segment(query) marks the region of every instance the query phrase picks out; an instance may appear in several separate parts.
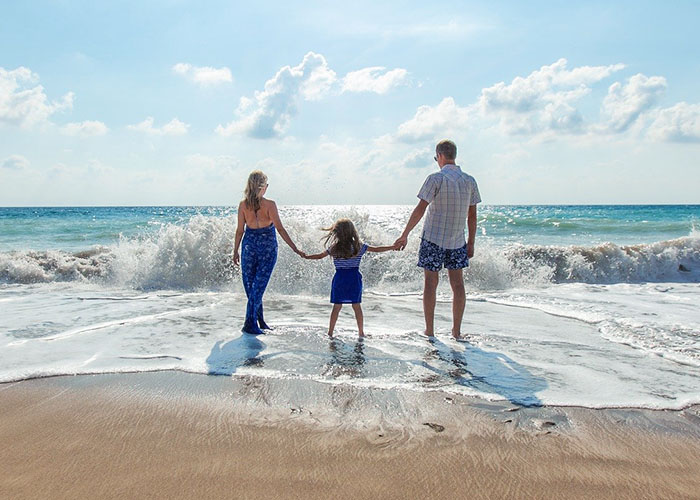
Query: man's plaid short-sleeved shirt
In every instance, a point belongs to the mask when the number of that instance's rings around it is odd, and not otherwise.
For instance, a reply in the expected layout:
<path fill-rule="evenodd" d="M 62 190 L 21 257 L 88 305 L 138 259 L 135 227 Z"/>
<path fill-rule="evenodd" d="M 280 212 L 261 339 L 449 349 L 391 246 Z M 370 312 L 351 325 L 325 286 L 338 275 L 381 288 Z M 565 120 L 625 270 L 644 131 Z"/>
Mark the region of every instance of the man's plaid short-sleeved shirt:
<path fill-rule="evenodd" d="M 463 247 L 466 243 L 465 236 L 466 220 L 469 206 L 482 202 L 476 181 L 473 177 L 463 172 L 458 165 L 444 165 L 441 170 L 428 176 L 418 194 L 419 198 L 429 203 L 421 237 L 445 249 L 454 249 Z"/>

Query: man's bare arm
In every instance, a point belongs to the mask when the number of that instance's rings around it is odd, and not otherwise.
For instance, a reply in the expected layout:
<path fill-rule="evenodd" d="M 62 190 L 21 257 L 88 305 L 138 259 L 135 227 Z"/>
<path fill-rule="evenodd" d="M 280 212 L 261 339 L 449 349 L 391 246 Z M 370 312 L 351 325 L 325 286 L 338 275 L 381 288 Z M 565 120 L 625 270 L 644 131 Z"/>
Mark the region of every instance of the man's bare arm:
<path fill-rule="evenodd" d="M 471 258 L 474 256 L 474 252 L 475 240 L 477 228 L 477 205 L 471 205 L 468 210 L 467 224 L 468 230 L 468 234 L 467 249 L 468 257 Z"/>
<path fill-rule="evenodd" d="M 422 218 L 429 204 L 427 201 L 421 199 L 413 211 L 401 236 L 394 242 L 394 246 L 403 251 L 407 243 L 407 239 L 409 234 Z"/>

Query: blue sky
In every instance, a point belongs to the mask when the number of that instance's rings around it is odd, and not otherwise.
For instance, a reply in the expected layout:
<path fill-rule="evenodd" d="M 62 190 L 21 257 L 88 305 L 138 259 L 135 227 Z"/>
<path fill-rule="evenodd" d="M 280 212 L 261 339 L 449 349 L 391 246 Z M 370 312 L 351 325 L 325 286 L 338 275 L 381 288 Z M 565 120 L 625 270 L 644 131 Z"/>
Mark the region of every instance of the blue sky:
<path fill-rule="evenodd" d="M 432 158 L 435 141 L 447 136 L 457 141 L 459 165 L 477 178 L 485 203 L 700 203 L 700 60 L 697 56 L 700 3 L 692 2 L 510 2 L 380 2 L 193 2 L 183 1 L 146 2 L 5 2 L 0 14 L 0 205 L 229 205 L 238 202 L 247 173 L 258 167 L 270 176 L 269 196 L 284 204 L 323 203 L 368 204 L 413 202 L 424 177 L 436 168 Z"/>

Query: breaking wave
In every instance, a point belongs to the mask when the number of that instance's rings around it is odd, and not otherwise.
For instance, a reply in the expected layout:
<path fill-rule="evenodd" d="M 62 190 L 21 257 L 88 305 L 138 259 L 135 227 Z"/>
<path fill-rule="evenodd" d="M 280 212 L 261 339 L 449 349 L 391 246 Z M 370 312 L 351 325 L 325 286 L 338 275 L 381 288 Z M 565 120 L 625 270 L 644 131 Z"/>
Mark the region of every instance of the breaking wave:
<path fill-rule="evenodd" d="M 123 237 L 114 246 L 101 246 L 78 252 L 47 251 L 17 251 L 0 253 L 0 283 L 13 284 L 82 281 L 141 289 L 219 289 L 239 285 L 239 269 L 233 266 L 231 258 L 235 228 L 234 218 L 196 215 L 183 224 L 166 224 L 158 232 L 134 238 Z M 610 243 L 594 246 L 549 246 L 508 243 L 499 245 L 497 240 L 477 239 L 477 254 L 464 278 L 469 288 L 477 290 L 493 290 L 571 282 L 595 283 L 700 282 L 700 235 L 695 231 L 689 236 L 655 243 L 623 246 Z M 406 251 L 369 255 L 362 264 L 365 285 L 387 293 L 400 293 L 420 290 L 423 276 L 416 267 L 418 238 L 415 230 Z M 326 293 L 333 268 L 328 261 L 305 261 L 298 258 L 280 239 L 280 255 L 270 286 L 271 290 L 283 293 Z M 320 249 L 321 230 L 306 220 L 290 218 L 285 225 L 302 249 L 314 253 Z M 389 244 L 396 236 L 396 231 L 371 223 L 366 215 L 353 214 L 359 232 L 370 244 Z"/>

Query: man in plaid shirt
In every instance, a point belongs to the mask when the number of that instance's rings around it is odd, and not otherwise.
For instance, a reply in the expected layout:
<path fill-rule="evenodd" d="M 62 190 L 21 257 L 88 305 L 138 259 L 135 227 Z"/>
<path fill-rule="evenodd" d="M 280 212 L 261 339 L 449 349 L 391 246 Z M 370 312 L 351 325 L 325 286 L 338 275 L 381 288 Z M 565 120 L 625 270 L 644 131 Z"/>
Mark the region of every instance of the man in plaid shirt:
<path fill-rule="evenodd" d="M 420 201 L 412 213 L 402 234 L 394 243 L 402 250 L 406 247 L 408 235 L 421 219 L 427 210 L 427 216 L 423 226 L 419 255 L 418 266 L 423 267 L 425 276 L 423 302 L 426 329 L 425 334 L 431 338 L 434 334 L 434 314 L 436 299 L 436 291 L 439 279 L 439 270 L 444 266 L 447 270 L 450 283 L 453 293 L 453 322 L 452 335 L 456 338 L 461 338 L 461 326 L 465 305 L 465 293 L 462 269 L 468 266 L 469 258 L 473 257 L 476 232 L 477 205 L 481 200 L 477 184 L 473 177 L 463 172 L 455 163 L 457 149 L 455 143 L 446 139 L 437 144 L 435 160 L 441 170 L 428 176 L 418 194 Z M 465 222 L 468 229 L 468 241 L 465 241 Z"/>

